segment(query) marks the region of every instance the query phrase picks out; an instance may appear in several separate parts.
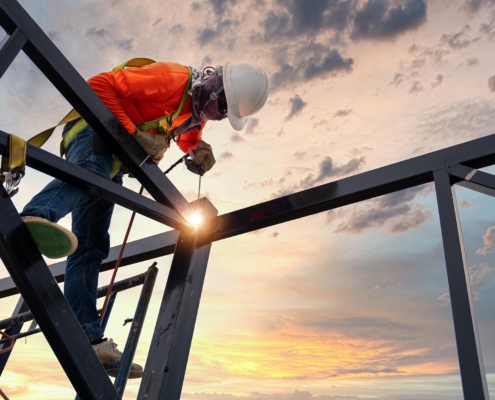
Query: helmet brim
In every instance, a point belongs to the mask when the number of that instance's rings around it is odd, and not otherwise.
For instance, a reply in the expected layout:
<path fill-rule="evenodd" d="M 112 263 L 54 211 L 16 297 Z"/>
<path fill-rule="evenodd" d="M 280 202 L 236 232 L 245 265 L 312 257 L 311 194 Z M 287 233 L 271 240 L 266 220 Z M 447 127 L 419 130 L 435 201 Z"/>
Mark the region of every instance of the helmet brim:
<path fill-rule="evenodd" d="M 245 126 L 247 121 L 246 118 L 239 118 L 232 113 L 228 111 L 227 114 L 228 119 L 230 123 L 234 130 L 239 131 L 241 131 Z"/>

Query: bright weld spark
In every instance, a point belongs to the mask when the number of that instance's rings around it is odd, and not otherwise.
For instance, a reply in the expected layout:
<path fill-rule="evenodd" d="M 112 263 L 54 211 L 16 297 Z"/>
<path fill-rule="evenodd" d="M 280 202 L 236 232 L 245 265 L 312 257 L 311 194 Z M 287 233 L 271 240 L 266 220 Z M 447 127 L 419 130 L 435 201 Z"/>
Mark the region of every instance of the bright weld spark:
<path fill-rule="evenodd" d="M 194 227 L 196 228 L 200 226 L 203 221 L 203 217 L 201 213 L 197 212 L 195 212 L 189 219 L 189 223 Z"/>

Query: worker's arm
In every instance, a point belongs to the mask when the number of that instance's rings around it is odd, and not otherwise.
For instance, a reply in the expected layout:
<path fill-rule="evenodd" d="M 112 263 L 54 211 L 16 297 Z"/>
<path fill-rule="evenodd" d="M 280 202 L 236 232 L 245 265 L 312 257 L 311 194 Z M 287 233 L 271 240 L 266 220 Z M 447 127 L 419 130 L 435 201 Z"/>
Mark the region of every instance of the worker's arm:
<path fill-rule="evenodd" d="M 177 142 L 178 147 L 185 153 L 187 153 L 191 150 L 193 150 L 196 148 L 198 141 L 202 139 L 202 130 L 206 122 L 203 121 L 201 124 L 201 129 L 199 130 L 196 129 L 182 134 Z"/>
<path fill-rule="evenodd" d="M 188 69 L 177 64 L 169 63 L 155 63 L 150 65 L 139 68 L 129 68 L 108 72 L 104 72 L 89 79 L 88 83 L 112 112 L 130 133 L 136 132 L 136 126 L 123 109 L 119 99 L 124 99 L 153 101 L 156 100 L 161 102 L 183 93 L 184 85 L 188 78 Z"/>

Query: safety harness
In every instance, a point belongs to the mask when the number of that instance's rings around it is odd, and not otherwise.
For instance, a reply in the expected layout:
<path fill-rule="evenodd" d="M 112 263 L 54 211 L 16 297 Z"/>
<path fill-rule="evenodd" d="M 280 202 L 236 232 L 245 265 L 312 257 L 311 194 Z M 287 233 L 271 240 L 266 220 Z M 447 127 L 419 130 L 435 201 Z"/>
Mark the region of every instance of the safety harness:
<path fill-rule="evenodd" d="M 75 122 L 61 141 L 60 146 L 60 156 L 63 157 L 69 144 L 88 124 L 80 115 L 76 110 L 72 109 L 57 125 L 43 131 L 26 141 L 12 134 L 9 134 L 9 153 L 8 157 L 2 157 L 0 168 L 0 183 L 5 183 L 6 189 L 11 198 L 18 192 L 18 188 L 20 181 L 25 174 L 26 158 L 26 143 L 29 143 L 40 148 L 49 139 L 57 127 L 71 122 Z M 192 81 L 192 69 L 188 67 L 188 81 L 180 103 L 178 109 L 169 115 L 165 115 L 154 120 L 137 125 L 138 130 L 147 132 L 155 129 L 156 133 L 166 137 L 168 141 L 172 140 L 177 141 L 180 136 L 176 133 L 176 129 L 171 129 L 173 122 L 180 114 L 187 100 Z M 146 58 L 134 58 L 115 67 L 113 71 L 130 67 L 134 67 L 139 68 L 154 63 L 154 60 Z M 119 171 L 122 165 L 121 161 L 113 154 L 114 161 L 110 175 L 113 178 Z"/>

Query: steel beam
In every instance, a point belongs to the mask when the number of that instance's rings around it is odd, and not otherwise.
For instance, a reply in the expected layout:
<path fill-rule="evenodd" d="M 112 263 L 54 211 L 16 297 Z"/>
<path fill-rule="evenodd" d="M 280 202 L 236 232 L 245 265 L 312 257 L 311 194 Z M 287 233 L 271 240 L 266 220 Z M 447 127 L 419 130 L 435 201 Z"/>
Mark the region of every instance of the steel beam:
<path fill-rule="evenodd" d="M 183 230 L 190 230 L 188 223 L 178 212 L 120 185 L 110 181 L 94 173 L 30 144 L 27 144 L 27 165 L 67 183 L 136 212 L 176 229 Z M 0 130 L 0 154 L 8 157 L 8 134 Z"/>
<path fill-rule="evenodd" d="M 26 54 L 57 89 L 80 114 L 152 196 L 158 202 L 175 209 L 182 215 L 187 215 L 188 202 L 170 181 L 150 159 L 143 163 L 147 155 L 138 143 L 130 136 L 128 132 L 43 31 L 16 0 L 0 0 L 0 24 L 8 34 L 12 34 L 17 28 L 28 40 L 23 49 Z"/>
<path fill-rule="evenodd" d="M 206 240 L 200 235 L 187 236 L 181 232 L 173 259 L 159 313 L 138 396 L 138 400 L 150 399 L 163 400 L 179 400 L 181 393 L 201 295 L 211 246 L 211 241 Z M 200 208 L 205 216 L 211 216 L 216 214 L 216 210 L 207 199 L 200 199 Z"/>
<path fill-rule="evenodd" d="M 176 243 L 179 236 L 179 231 L 173 230 L 128 243 L 125 248 L 120 267 L 134 264 L 142 261 L 146 261 L 151 259 L 173 254 L 175 249 Z M 19 293 L 19 292 L 11 277 L 0 279 L 0 298 L 4 298 Z M 108 271 L 114 268 L 121 246 L 111 247 L 108 257 L 101 263 L 100 272 Z M 65 277 L 66 260 L 49 266 L 51 272 L 57 282 L 63 282 Z"/>
<path fill-rule="evenodd" d="M 20 291 L 29 308 L 35 317 L 53 351 L 75 389 L 82 399 L 108 399 L 116 400 L 120 398 L 106 375 L 87 338 L 38 250 L 32 238 L 5 190 L 0 184 L 0 256 L 4 264 Z"/>
<path fill-rule="evenodd" d="M 466 188 L 474 190 L 480 193 L 495 197 L 495 176 L 481 171 L 460 165 L 455 165 L 457 166 L 450 167 L 449 170 L 450 175 L 456 178 L 459 178 L 459 182 L 455 182 L 459 185 Z"/>
<path fill-rule="evenodd" d="M 25 37 L 20 31 L 16 29 L 10 36 L 6 36 L 4 41 L 0 42 L 0 79 L 4 74 L 5 72 L 14 60 L 23 47 L 27 41 Z"/>
<path fill-rule="evenodd" d="M 12 317 L 14 317 L 19 314 L 26 312 L 28 309 L 27 305 L 21 296 L 13 312 Z M 12 348 L 10 351 L 0 354 L 0 377 L 4 369 L 13 350 Z M 22 329 L 23 324 L 19 324 L 11 327 L 5 330 L 5 334 L 6 333 L 11 336 L 15 336 L 19 334 Z M 6 343 L 0 343 L 0 350 L 2 350 L 10 345 L 10 341 Z"/>
<path fill-rule="evenodd" d="M 465 256 L 464 247 L 455 191 L 452 180 L 446 169 L 440 169 L 434 172 L 434 178 L 446 264 L 454 326 L 462 384 L 465 399 L 489 400 L 487 384 L 472 295 L 471 291 L 470 278 Z"/>
<path fill-rule="evenodd" d="M 341 207 L 433 181 L 433 171 L 448 165 L 462 164 L 471 168 L 480 168 L 495 164 L 495 134 L 447 148 L 346 178 L 275 199 L 215 217 L 208 221 L 208 230 L 214 241 L 223 239 L 250 232 L 259 229 Z"/>

